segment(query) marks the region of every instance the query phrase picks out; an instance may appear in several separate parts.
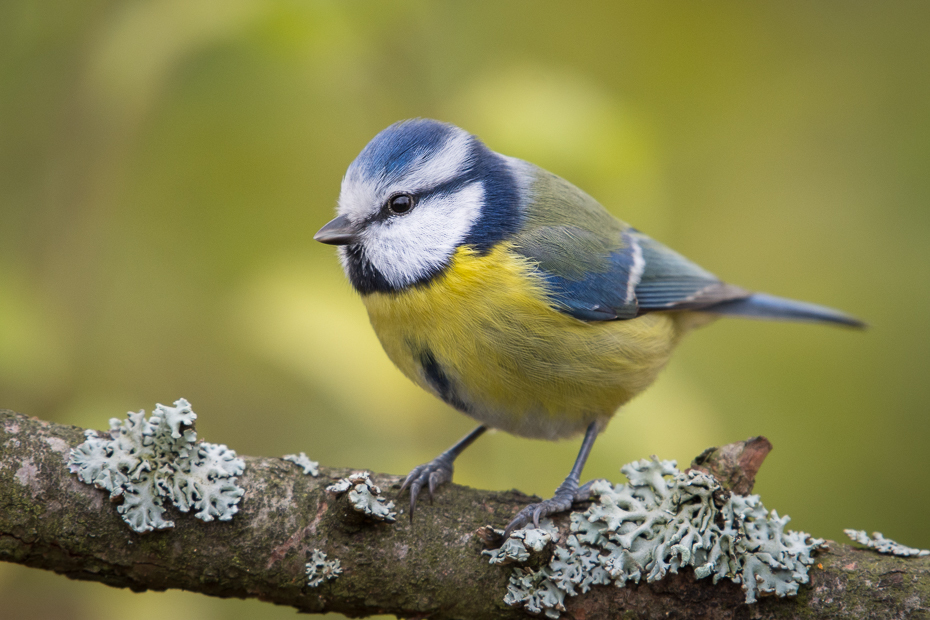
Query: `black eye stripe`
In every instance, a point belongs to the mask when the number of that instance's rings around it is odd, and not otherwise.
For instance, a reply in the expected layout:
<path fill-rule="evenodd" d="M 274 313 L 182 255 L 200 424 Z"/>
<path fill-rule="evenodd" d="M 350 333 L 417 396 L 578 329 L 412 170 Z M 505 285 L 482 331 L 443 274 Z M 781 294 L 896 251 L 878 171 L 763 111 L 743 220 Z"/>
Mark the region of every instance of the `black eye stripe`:
<path fill-rule="evenodd" d="M 426 189 L 414 192 L 406 191 L 398 191 L 387 198 L 380 209 L 365 219 L 366 222 L 381 222 L 409 212 L 424 200 L 453 194 L 477 180 L 473 174 L 465 174 L 458 177 Z M 413 206 L 405 212 L 395 212 L 390 207 L 391 201 L 401 196 L 409 196 L 413 201 Z"/>

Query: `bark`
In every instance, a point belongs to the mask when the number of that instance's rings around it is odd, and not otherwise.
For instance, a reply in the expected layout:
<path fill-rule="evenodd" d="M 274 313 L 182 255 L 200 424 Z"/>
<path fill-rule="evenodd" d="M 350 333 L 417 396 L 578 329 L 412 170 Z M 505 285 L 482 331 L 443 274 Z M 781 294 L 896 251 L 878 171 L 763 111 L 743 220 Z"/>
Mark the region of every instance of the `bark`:
<path fill-rule="evenodd" d="M 518 509 L 534 499 L 517 492 L 489 492 L 449 484 L 438 492 L 433 505 L 423 503 L 412 526 L 403 514 L 395 524 L 365 522 L 340 499 L 325 492 L 325 487 L 351 471 L 321 468 L 318 479 L 302 474 L 298 467 L 281 459 L 244 457 L 248 468 L 238 482 L 247 492 L 233 521 L 204 523 L 190 516 L 169 511 L 177 526 L 171 530 L 141 535 L 131 531 L 110 505 L 105 492 L 79 482 L 65 467 L 70 449 L 83 441 L 82 430 L 0 410 L 0 560 L 51 570 L 71 578 L 90 580 L 139 591 L 177 588 L 222 597 L 256 598 L 308 612 L 340 612 L 353 617 L 387 613 L 405 617 L 443 619 L 489 619 L 526 618 L 526 613 L 503 605 L 509 569 L 489 565 L 476 530 L 487 524 L 503 527 Z M 832 542 L 830 551 L 820 555 L 810 584 L 794 599 L 767 598 L 747 606 L 738 584 L 695 579 L 690 570 L 662 581 L 623 588 L 601 587 L 568 601 L 565 617 L 591 620 L 601 618 L 930 618 L 930 558 L 894 558 Z M 307 587 L 304 566 L 314 548 L 340 560 L 344 573 L 316 588 Z M 389 494 L 396 493 L 402 477 L 376 474 L 372 478 Z"/>

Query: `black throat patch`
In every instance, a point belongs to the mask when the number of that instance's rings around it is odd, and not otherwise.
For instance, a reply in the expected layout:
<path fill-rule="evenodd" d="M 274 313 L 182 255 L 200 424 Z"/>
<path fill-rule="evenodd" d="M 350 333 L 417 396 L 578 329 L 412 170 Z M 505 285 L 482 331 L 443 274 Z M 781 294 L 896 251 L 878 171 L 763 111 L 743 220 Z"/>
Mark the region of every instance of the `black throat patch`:
<path fill-rule="evenodd" d="M 360 294 L 365 295 L 378 292 L 383 293 L 392 292 L 396 290 L 387 280 L 384 276 L 370 261 L 366 255 L 363 246 L 358 243 L 341 248 L 344 253 L 347 275 L 352 285 Z"/>

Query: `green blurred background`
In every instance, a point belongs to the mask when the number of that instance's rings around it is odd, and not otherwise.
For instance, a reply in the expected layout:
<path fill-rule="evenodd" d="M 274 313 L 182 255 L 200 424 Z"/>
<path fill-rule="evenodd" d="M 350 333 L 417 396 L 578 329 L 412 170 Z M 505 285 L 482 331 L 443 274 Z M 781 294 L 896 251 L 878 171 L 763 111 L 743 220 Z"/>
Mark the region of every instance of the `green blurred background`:
<path fill-rule="evenodd" d="M 704 448 L 764 433 L 775 445 L 755 487 L 768 507 L 793 516 L 792 526 L 839 540 L 845 526 L 879 531 L 910 545 L 930 548 L 928 463 L 930 380 L 930 5 L 924 2 L 541 3 L 210 0 L 40 2 L 0 1 L 0 406 L 59 422 L 101 429 L 109 417 L 186 397 L 198 412 L 200 436 L 246 454 L 274 456 L 302 450 L 326 465 L 402 473 L 439 453 L 474 424 L 405 381 L 384 356 L 331 248 L 312 242 L 312 235 L 333 213 L 342 173 L 372 135 L 396 120 L 421 115 L 451 121 L 478 135 L 494 150 L 533 161 L 576 183 L 624 219 L 735 284 L 843 308 L 872 324 L 867 333 L 813 326 L 727 320 L 691 335 L 653 388 L 622 411 L 596 445 L 584 476 L 621 480 L 620 465 L 653 454 L 687 463 Z M 296 612 L 252 601 L 223 601 L 181 592 L 135 594 L 0 563 L 0 614 L 5 618 L 290 618 Z M 457 462 L 457 483 L 549 495 L 570 468 L 579 441 L 554 444 L 496 434 L 483 438 Z"/>

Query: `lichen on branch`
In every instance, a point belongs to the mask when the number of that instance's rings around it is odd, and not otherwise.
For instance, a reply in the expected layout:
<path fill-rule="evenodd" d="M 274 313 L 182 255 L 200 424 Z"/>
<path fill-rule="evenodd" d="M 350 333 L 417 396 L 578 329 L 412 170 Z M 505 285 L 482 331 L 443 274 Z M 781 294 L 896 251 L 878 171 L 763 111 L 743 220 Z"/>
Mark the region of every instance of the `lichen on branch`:
<path fill-rule="evenodd" d="M 356 470 L 319 467 L 319 478 L 303 474 L 297 466 L 277 458 L 241 457 L 248 467 L 236 482 L 246 491 L 234 520 L 205 523 L 186 518 L 168 501 L 164 518 L 176 521 L 176 528 L 141 534 L 131 531 L 107 501 L 109 493 L 80 482 L 66 467 L 70 450 L 84 441 L 84 429 L 51 423 L 0 409 L 0 560 L 52 571 L 74 578 L 142 591 L 174 588 L 223 597 L 254 598 L 312 613 L 338 612 L 353 617 L 387 614 L 443 620 L 461 619 L 516 620 L 527 617 L 525 610 L 504 606 L 510 568 L 487 564 L 479 529 L 488 524 L 502 528 L 521 507 L 538 500 L 515 491 L 493 492 L 449 484 L 437 491 L 433 504 L 421 506 L 412 525 L 406 518 L 390 523 L 369 520 L 350 508 L 347 496 L 336 498 L 324 489 Z M 647 620 L 672 617 L 696 617 L 733 620 L 750 615 L 760 620 L 816 617 L 889 619 L 917 616 L 930 606 L 930 557 L 897 558 L 833 542 L 810 571 L 811 583 L 794 598 L 767 598 L 747 608 L 744 592 L 727 578 L 713 586 L 710 579 L 697 580 L 688 566 L 655 582 L 627 583 L 625 587 L 596 586 L 583 595 L 565 598 L 565 617 L 592 620 L 625 617 Z M 339 560 L 342 574 L 311 589 L 306 565 L 316 549 L 327 554 L 326 561 Z M 398 493 L 404 477 L 370 473 L 370 480 L 389 495 Z M 551 519 L 560 541 L 571 529 L 567 514 Z M 524 538 L 529 548 L 542 544 L 543 533 Z"/>
<path fill-rule="evenodd" d="M 930 550 L 920 549 L 908 547 L 886 537 L 880 532 L 873 532 L 871 537 L 863 530 L 845 529 L 844 532 L 848 537 L 854 541 L 878 552 L 879 553 L 901 557 L 919 557 L 930 556 Z"/>
<path fill-rule="evenodd" d="M 224 445 L 197 441 L 194 425 L 197 417 L 187 400 L 181 398 L 171 407 L 158 404 L 149 419 L 143 410 L 128 413 L 126 419 L 111 418 L 109 436 L 90 430 L 84 432 L 85 441 L 71 451 L 67 467 L 83 482 L 108 491 L 110 499 L 123 519 L 134 531 L 142 533 L 174 527 L 174 522 L 165 518 L 164 500 L 169 500 L 180 512 L 194 511 L 194 516 L 204 521 L 229 521 L 238 510 L 238 504 L 244 492 L 236 483 L 236 477 L 242 474 L 245 466 L 243 460 Z"/>
<path fill-rule="evenodd" d="M 723 578 L 742 585 L 747 603 L 754 603 L 759 595 L 772 594 L 783 597 L 796 595 L 800 586 L 807 583 L 815 552 L 825 547 L 825 541 L 802 532 L 784 531 L 789 518 L 765 509 L 758 495 L 743 495 L 727 492 L 713 476 L 696 470 L 681 473 L 673 461 L 661 461 L 654 457 L 627 464 L 621 469 L 630 482 L 615 486 L 605 481 L 597 481 L 590 488 L 594 503 L 584 511 L 570 514 L 570 533 L 554 549 L 550 561 L 539 569 L 517 569 L 511 577 L 505 602 L 557 619 L 565 609 L 565 598 L 584 594 L 597 585 L 625 586 L 629 582 L 656 582 L 685 567 L 692 567 L 697 578 L 712 577 L 714 584 Z M 525 543 L 533 529 L 521 531 L 492 556 L 491 563 L 501 563 L 502 556 L 525 562 L 531 554 Z"/>

